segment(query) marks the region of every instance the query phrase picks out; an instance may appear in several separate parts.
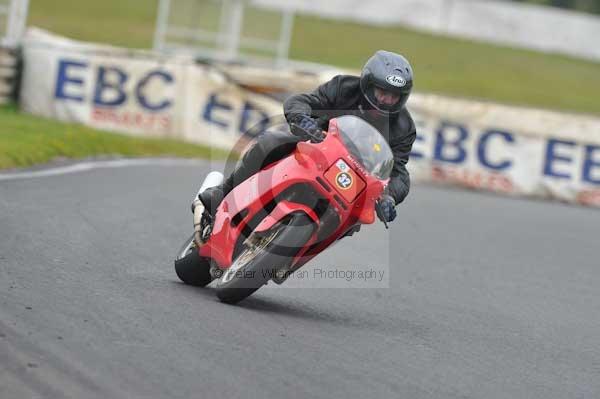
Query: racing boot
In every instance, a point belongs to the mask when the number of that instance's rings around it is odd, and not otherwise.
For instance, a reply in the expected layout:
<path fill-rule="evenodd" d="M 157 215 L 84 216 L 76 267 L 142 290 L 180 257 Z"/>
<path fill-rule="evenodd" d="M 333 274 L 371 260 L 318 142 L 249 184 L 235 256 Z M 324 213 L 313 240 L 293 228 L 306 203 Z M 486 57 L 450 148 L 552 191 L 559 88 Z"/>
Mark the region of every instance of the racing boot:
<path fill-rule="evenodd" d="M 208 188 L 201 193 L 200 193 L 198 197 L 204 206 L 206 211 L 210 214 L 211 218 L 214 218 L 214 216 L 218 207 L 225 195 L 224 193 L 223 184 L 221 184 L 216 186 Z"/>
<path fill-rule="evenodd" d="M 242 164 L 240 164 L 229 177 L 228 177 L 220 184 L 216 186 L 208 188 L 201 193 L 200 193 L 198 197 L 213 220 L 219 205 L 223 199 L 234 187 L 234 182 L 242 182 L 239 179 L 244 173 Z"/>
<path fill-rule="evenodd" d="M 236 164 L 232 173 L 224 180 L 222 184 L 207 189 L 199 195 L 199 198 L 213 219 L 219 205 L 223 199 L 234 187 L 247 179 L 259 171 L 263 165 L 271 162 L 277 158 L 269 158 L 268 155 L 287 154 L 280 151 L 273 151 L 281 140 L 280 136 L 268 135 L 270 136 L 262 136 L 247 149 L 241 158 Z M 297 139 L 293 137 L 293 145 L 297 144 Z M 290 141 L 290 137 L 284 136 L 286 142 Z M 290 149 L 287 153 L 291 152 Z"/>

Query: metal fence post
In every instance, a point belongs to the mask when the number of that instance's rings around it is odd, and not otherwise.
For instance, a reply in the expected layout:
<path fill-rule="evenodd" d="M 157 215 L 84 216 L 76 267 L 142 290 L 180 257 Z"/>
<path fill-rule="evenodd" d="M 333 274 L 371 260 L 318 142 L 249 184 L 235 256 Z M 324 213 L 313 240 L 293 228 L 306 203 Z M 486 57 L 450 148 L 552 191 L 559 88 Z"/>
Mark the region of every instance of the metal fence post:
<path fill-rule="evenodd" d="M 288 58 L 295 15 L 293 9 L 287 6 L 276 7 L 277 11 L 281 17 L 281 24 L 278 28 L 279 35 L 277 39 L 266 38 L 259 35 L 252 38 L 252 25 L 248 31 L 245 30 L 248 15 L 253 16 L 252 11 L 262 7 L 255 7 L 251 0 L 220 0 L 212 2 L 220 6 L 220 16 L 214 12 L 212 7 L 208 9 L 214 19 L 207 23 L 206 18 L 200 18 L 195 22 L 198 17 L 197 10 L 190 9 L 189 4 L 181 1 L 159 0 L 154 39 L 154 50 L 164 52 L 179 52 L 199 57 L 224 61 L 256 60 L 261 61 L 267 59 L 277 66 L 285 65 Z M 193 21 L 190 23 L 182 23 L 179 19 L 182 12 Z M 265 15 L 274 11 L 267 7 Z M 177 12 L 174 7 L 185 7 Z"/>
<path fill-rule="evenodd" d="M 289 55 L 289 49 L 291 44 L 291 40 L 293 28 L 294 16 L 294 12 L 290 9 L 284 9 L 283 12 L 282 23 L 280 32 L 280 36 L 277 48 L 276 61 L 276 66 L 281 66 L 287 62 Z"/>
<path fill-rule="evenodd" d="M 229 10 L 230 14 L 226 45 L 224 49 L 224 54 L 227 60 L 234 60 L 238 57 L 240 38 L 243 21 L 244 4 L 243 4 L 242 0 L 235 0 L 231 1 L 226 1 L 230 4 Z"/>
<path fill-rule="evenodd" d="M 165 41 L 165 37 L 167 33 L 168 29 L 168 25 L 170 5 L 170 0 L 159 0 L 159 7 L 157 15 L 157 19 L 153 46 L 154 50 L 159 51 L 164 50 Z"/>
<path fill-rule="evenodd" d="M 10 46 L 16 46 L 20 41 L 24 33 L 27 17 L 29 0 L 11 0 L 8 8 L 6 33 L 4 43 Z"/>

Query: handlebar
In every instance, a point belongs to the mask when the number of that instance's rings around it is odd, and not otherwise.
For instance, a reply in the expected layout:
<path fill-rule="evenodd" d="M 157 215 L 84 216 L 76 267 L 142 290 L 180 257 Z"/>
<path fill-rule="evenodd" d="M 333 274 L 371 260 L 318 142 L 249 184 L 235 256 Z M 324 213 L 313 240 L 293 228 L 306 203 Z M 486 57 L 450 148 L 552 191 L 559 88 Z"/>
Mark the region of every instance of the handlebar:
<path fill-rule="evenodd" d="M 389 229 L 389 227 L 387 223 L 383 217 L 382 216 L 383 212 L 381 208 L 380 200 L 377 200 L 375 203 L 375 209 L 378 216 L 383 223 L 386 229 Z"/>
<path fill-rule="evenodd" d="M 316 136 L 307 130 L 304 129 L 298 125 L 294 123 L 290 123 L 290 129 L 294 135 L 294 131 L 296 130 L 300 130 L 304 135 L 305 136 L 312 140 L 313 138 L 317 141 L 321 141 L 321 137 Z M 321 130 L 323 134 L 323 136 L 327 136 L 327 131 Z"/>

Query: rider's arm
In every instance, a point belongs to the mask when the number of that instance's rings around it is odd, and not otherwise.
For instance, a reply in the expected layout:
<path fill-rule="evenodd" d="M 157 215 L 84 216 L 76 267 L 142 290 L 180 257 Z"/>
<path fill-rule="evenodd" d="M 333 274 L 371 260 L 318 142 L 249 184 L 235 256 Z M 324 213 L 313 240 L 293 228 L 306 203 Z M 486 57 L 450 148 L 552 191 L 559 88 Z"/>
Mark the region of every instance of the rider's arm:
<path fill-rule="evenodd" d="M 391 140 L 390 144 L 394 157 L 394 166 L 392 171 L 390 180 L 388 184 L 387 191 L 394 199 L 397 204 L 402 202 L 408 194 L 410 187 L 410 178 L 409 173 L 406 167 L 413 144 L 416 138 L 416 131 L 414 123 L 409 116 L 408 121 L 410 124 L 407 128 L 409 134 L 404 134 L 401 139 Z"/>
<path fill-rule="evenodd" d="M 339 91 L 347 91 L 348 79 L 345 75 L 338 75 L 318 87 L 313 92 L 293 95 L 284 102 L 284 113 L 288 123 L 298 123 L 303 116 L 307 116 L 315 118 L 322 116 L 330 110 L 340 109 L 340 103 L 345 94 Z"/>

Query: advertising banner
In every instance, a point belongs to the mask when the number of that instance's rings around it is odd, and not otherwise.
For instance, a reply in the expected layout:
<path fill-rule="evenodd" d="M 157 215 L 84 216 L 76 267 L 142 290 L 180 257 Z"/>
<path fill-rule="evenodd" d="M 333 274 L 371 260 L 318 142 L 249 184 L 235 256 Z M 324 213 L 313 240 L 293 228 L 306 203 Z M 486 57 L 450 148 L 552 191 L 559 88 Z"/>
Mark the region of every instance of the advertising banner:
<path fill-rule="evenodd" d="M 281 119 L 282 104 L 274 99 L 245 89 L 234 82 L 235 78 L 213 66 L 201 65 L 190 59 L 167 57 L 146 52 L 76 42 L 37 31 L 30 31 L 25 39 L 23 80 L 20 96 L 21 106 L 24 111 L 48 117 L 136 135 L 170 137 L 229 149 L 236 144 L 242 134 L 252 128 L 258 131 L 275 118 Z M 600 207 L 600 118 L 589 117 L 414 93 L 407 104 L 417 125 L 417 137 L 409 162 L 412 180 L 429 181 L 506 194 L 558 199 L 562 201 Z M 315 78 L 315 86 L 321 83 Z"/>
<path fill-rule="evenodd" d="M 409 168 L 414 179 L 457 185 L 470 188 L 512 195 L 523 195 L 541 198 L 553 198 L 563 201 L 600 207 L 600 119 L 537 110 L 418 94 L 411 98 L 410 107 L 417 126 L 417 138 L 410 157 Z"/>
<path fill-rule="evenodd" d="M 83 44 L 56 37 L 38 31 L 28 32 L 23 49 L 24 64 L 23 79 L 20 96 L 21 106 L 24 111 L 65 121 L 82 123 L 96 128 L 124 132 L 135 135 L 170 137 L 229 149 L 244 131 L 258 123 L 267 123 L 268 116 L 281 114 L 281 102 L 244 89 L 231 81 L 215 67 L 199 64 L 188 58 L 175 58 L 156 55 L 146 52 Z"/>

